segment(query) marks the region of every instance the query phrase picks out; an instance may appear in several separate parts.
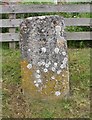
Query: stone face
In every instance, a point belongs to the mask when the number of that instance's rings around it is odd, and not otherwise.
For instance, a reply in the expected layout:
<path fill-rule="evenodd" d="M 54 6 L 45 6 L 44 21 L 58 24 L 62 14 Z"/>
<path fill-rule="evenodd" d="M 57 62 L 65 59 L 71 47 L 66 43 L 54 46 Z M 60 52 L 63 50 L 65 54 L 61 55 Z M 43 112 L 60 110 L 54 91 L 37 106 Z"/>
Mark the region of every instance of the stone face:
<path fill-rule="evenodd" d="M 63 35 L 64 29 L 64 21 L 62 17 L 58 16 L 40 16 L 36 17 L 32 17 L 28 18 L 21 23 L 20 28 L 20 41 L 21 59 L 21 63 L 22 79 L 22 83 L 24 91 L 29 94 L 29 96 L 33 97 L 34 98 L 38 97 L 47 98 L 60 98 L 67 95 L 69 92 L 69 83 L 68 64 L 67 46 L 67 42 L 65 39 Z"/>

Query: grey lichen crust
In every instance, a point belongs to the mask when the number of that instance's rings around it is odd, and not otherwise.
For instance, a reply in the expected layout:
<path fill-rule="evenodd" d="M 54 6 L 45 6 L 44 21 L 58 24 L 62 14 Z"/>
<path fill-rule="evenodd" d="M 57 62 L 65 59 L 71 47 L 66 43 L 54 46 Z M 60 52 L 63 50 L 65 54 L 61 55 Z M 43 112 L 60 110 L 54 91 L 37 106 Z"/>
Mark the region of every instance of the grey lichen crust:
<path fill-rule="evenodd" d="M 56 75 L 63 75 L 62 72 L 67 71 L 68 71 L 68 63 L 67 46 L 67 42 L 64 37 L 64 29 L 65 27 L 63 18 L 59 16 L 55 16 L 51 15 L 52 16 L 43 16 L 31 17 L 26 19 L 21 23 L 20 28 L 20 47 L 22 56 L 22 60 L 24 60 L 28 62 L 28 65 L 26 66 L 28 69 L 32 69 L 35 65 L 35 70 L 33 74 L 33 79 L 34 85 L 41 91 L 45 86 L 46 79 L 48 81 L 45 77 L 45 73 L 46 74 L 51 71 L 53 75 L 48 79 L 59 81 L 55 79 Z M 58 91 L 56 88 L 55 94 L 56 96 L 60 96 L 61 94 L 60 87 Z M 69 76 L 67 74 L 67 80 L 66 78 L 67 86 L 68 87 L 68 78 Z M 68 89 L 70 88 L 66 88 Z"/>

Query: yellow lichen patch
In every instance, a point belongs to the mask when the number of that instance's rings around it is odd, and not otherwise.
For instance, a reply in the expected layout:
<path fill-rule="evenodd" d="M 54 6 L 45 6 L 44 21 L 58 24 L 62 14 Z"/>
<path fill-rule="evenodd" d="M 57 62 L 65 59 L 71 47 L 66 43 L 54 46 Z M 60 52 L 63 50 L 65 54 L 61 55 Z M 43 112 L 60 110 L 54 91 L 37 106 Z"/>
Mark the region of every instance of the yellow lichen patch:
<path fill-rule="evenodd" d="M 27 68 L 28 62 L 24 61 L 22 61 L 21 64 L 21 73 L 22 75 L 29 74 L 31 75 L 31 73 L 29 69 Z"/>
<path fill-rule="evenodd" d="M 48 81 L 45 86 L 47 87 L 43 88 L 42 93 L 47 95 L 51 94 L 54 90 L 54 87 L 56 82 L 54 80 L 52 81 Z"/>
<path fill-rule="evenodd" d="M 68 77 L 68 73 L 66 69 L 64 70 L 58 75 L 56 75 L 56 81 L 55 90 L 60 90 L 61 92 L 61 94 L 65 94 L 64 90 L 65 91 L 68 90 L 69 86 Z"/>
<path fill-rule="evenodd" d="M 22 86 L 25 91 L 29 93 L 33 96 L 34 96 L 37 89 L 34 85 L 33 80 L 34 82 L 33 77 L 34 76 L 32 76 L 34 72 L 34 68 L 30 69 L 27 68 L 28 62 L 24 61 L 21 62 L 21 66 L 22 80 Z"/>
<path fill-rule="evenodd" d="M 69 77 L 68 72 L 65 68 L 65 70 L 63 70 L 62 75 L 62 92 L 66 93 L 65 92 L 65 91 L 69 91 Z"/>
<path fill-rule="evenodd" d="M 52 96 L 50 97 L 55 97 L 55 93 L 56 91 L 60 91 L 60 94 L 62 94 L 61 96 L 65 94 L 66 90 L 68 93 L 69 88 L 68 75 L 68 71 L 66 69 L 64 70 L 59 74 L 55 73 L 56 72 L 49 71 L 45 73 L 46 72 L 41 72 L 42 82 L 39 87 L 35 86 L 34 82 L 36 79 L 34 75 L 35 75 L 36 70 L 36 66 L 32 66 L 32 68 L 31 69 L 27 68 L 28 62 L 26 61 L 22 61 L 21 64 L 22 81 L 22 86 L 25 92 L 30 96 L 34 98 L 37 97 L 41 97 L 43 98 L 47 96 L 47 97 Z"/>

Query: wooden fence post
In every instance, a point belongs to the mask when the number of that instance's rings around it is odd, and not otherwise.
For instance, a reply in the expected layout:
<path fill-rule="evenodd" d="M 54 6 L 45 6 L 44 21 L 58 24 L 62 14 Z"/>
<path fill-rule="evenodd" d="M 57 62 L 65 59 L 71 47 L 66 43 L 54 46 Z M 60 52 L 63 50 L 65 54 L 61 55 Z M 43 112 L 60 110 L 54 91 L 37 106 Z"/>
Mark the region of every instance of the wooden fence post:
<path fill-rule="evenodd" d="M 10 41 L 9 44 L 9 48 L 14 49 L 15 49 L 16 45 L 16 44 L 13 38 L 12 39 L 11 43 Z M 15 19 L 16 18 L 16 14 L 14 13 L 10 13 L 9 16 L 10 21 L 11 19 Z M 16 28 L 12 27 L 10 28 L 9 29 L 9 33 L 11 33 L 11 34 L 16 32 Z M 13 5 L 15 3 L 9 3 L 9 5 L 13 7 Z M 11 9 L 15 10 L 13 8 Z"/>

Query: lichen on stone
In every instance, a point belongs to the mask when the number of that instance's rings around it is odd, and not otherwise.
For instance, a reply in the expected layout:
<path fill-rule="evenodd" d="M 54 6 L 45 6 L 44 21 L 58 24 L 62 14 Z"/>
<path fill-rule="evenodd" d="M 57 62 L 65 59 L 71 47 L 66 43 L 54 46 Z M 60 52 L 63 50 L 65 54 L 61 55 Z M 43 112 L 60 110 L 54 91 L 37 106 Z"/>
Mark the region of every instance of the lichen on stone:
<path fill-rule="evenodd" d="M 22 81 L 22 85 L 24 90 L 31 96 L 35 97 L 39 96 L 44 98 L 45 96 L 50 97 L 61 97 L 68 94 L 69 90 L 69 83 L 68 64 L 67 46 L 67 42 L 65 39 L 63 35 L 64 31 L 64 21 L 62 17 L 56 15 L 56 16 L 50 15 L 52 16 L 43 16 L 31 17 L 26 19 L 21 23 L 20 28 L 20 40 L 21 60 L 21 65 Z"/>

